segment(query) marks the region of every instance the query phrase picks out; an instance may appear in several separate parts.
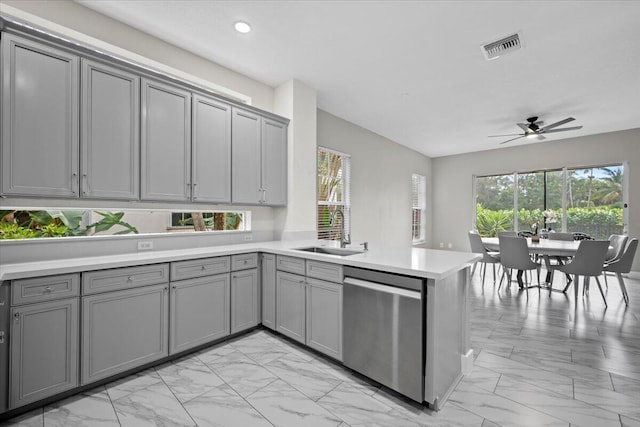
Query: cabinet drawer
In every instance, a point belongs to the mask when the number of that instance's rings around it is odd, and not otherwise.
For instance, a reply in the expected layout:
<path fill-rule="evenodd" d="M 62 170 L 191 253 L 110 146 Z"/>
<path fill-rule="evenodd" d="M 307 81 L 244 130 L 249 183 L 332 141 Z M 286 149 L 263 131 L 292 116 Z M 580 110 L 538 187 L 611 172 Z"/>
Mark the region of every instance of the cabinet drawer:
<path fill-rule="evenodd" d="M 171 263 L 171 281 L 175 281 L 225 273 L 230 272 L 230 257 L 226 256 L 222 257 L 218 257 L 192 260 L 176 262 Z"/>
<path fill-rule="evenodd" d="M 80 278 L 79 274 L 69 274 L 67 275 L 61 275 L 24 279 L 14 280 L 12 288 L 12 306 L 58 299 L 79 296 L 79 288 Z"/>
<path fill-rule="evenodd" d="M 248 254 L 232 255 L 231 258 L 231 270 L 234 271 L 248 269 L 252 268 L 256 268 L 258 264 L 258 258 L 257 253 L 252 253 Z"/>
<path fill-rule="evenodd" d="M 123 268 L 95 271 L 84 273 L 82 277 L 82 294 L 86 295 L 150 285 L 166 283 L 169 281 L 169 264 L 155 264 L 144 266 Z"/>
<path fill-rule="evenodd" d="M 308 277 L 320 279 L 338 283 L 342 283 L 343 279 L 343 269 L 341 265 L 310 260 L 307 260 L 306 267 L 306 276 Z"/>
<path fill-rule="evenodd" d="M 282 256 L 278 255 L 276 259 L 276 266 L 277 270 L 290 272 L 296 274 L 305 275 L 305 259 L 301 258 L 292 257 L 286 256 Z"/>

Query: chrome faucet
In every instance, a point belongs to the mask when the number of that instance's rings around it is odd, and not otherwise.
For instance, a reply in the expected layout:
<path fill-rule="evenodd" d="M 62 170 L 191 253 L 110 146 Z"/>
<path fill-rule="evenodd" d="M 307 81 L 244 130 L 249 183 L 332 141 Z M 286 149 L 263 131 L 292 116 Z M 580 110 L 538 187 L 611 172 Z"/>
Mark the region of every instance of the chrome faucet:
<path fill-rule="evenodd" d="M 332 232 L 335 224 L 335 218 L 339 213 L 341 217 L 341 222 L 340 247 L 345 248 L 347 244 L 351 243 L 349 234 L 345 235 L 345 223 L 344 214 L 341 209 L 336 209 L 331 216 L 330 222 L 331 230 Z"/>

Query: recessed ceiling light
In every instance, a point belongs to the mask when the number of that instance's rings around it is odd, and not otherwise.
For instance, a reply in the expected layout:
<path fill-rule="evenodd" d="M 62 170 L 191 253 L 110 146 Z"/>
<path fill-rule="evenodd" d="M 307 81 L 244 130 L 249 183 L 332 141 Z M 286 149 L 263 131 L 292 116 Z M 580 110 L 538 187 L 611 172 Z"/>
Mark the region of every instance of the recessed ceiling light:
<path fill-rule="evenodd" d="M 251 27 L 248 23 L 241 21 L 237 21 L 234 25 L 235 30 L 243 34 L 248 33 L 251 31 Z"/>

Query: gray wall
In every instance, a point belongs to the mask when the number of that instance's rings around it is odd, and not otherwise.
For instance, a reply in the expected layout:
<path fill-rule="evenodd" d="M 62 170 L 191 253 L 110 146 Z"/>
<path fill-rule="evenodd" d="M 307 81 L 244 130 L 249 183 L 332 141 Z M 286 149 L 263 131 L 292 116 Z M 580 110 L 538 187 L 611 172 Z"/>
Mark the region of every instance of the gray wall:
<path fill-rule="evenodd" d="M 640 129 L 630 130 L 548 142 L 542 142 L 526 145 L 467 154 L 434 158 L 432 162 L 433 170 L 433 232 L 431 245 L 438 248 L 440 242 L 452 244 L 454 250 L 468 250 L 469 246 L 467 233 L 473 224 L 472 175 L 495 174 L 555 168 L 628 162 L 629 166 L 629 236 L 640 237 L 640 184 L 640 141 Z M 640 271 L 640 254 L 636 254 L 633 270 Z"/>
<path fill-rule="evenodd" d="M 431 184 L 431 159 L 381 136 L 323 111 L 318 109 L 317 123 L 318 133 L 317 141 L 318 145 L 346 153 L 351 155 L 352 242 L 357 244 L 368 240 L 372 245 L 403 246 L 411 244 L 411 174 L 416 173 L 427 176 L 427 240 L 431 232 L 429 225 L 431 221 Z"/>

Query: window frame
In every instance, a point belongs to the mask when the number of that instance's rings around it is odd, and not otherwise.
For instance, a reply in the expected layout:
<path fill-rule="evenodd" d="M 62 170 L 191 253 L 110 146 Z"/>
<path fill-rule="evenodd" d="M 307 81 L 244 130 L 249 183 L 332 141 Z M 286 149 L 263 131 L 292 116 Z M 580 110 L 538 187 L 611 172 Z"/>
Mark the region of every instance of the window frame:
<path fill-rule="evenodd" d="M 412 214 L 411 228 L 412 244 L 415 245 L 426 243 L 426 176 L 412 172 L 411 182 Z M 416 239 L 416 231 L 418 231 L 417 235 Z"/>

